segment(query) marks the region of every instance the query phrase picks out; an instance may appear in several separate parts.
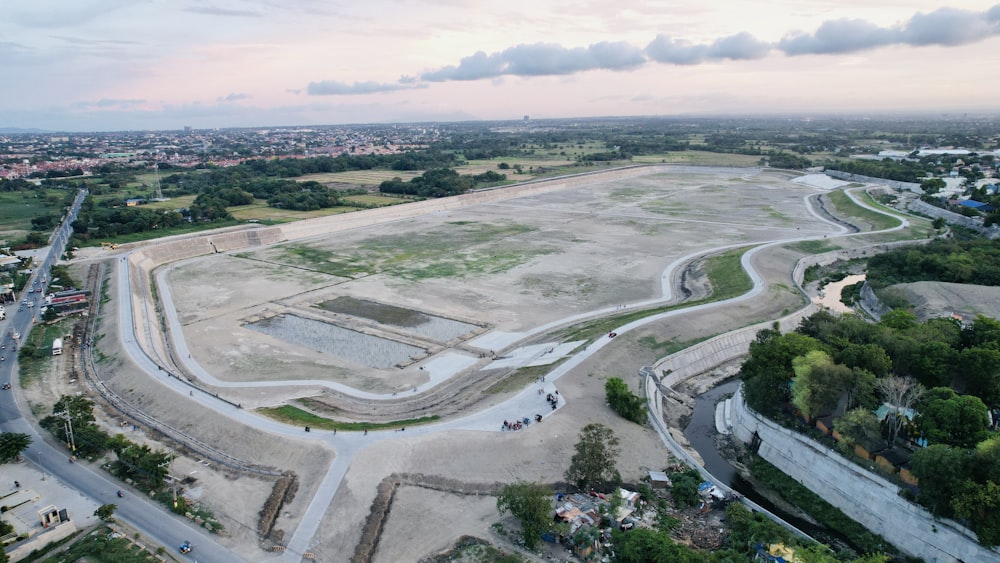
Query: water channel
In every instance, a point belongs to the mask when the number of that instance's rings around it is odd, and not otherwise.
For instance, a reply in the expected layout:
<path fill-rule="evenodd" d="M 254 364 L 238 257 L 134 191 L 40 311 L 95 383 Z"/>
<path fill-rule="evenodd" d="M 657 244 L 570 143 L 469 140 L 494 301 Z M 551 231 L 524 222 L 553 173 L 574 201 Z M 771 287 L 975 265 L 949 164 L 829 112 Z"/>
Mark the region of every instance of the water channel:
<path fill-rule="evenodd" d="M 715 412 L 717 403 L 722 399 L 735 393 L 741 382 L 737 379 L 719 385 L 696 397 L 696 405 L 689 423 L 684 430 L 684 434 L 693 449 L 699 453 L 707 470 L 718 479 L 726 483 L 736 491 L 813 537 L 828 542 L 835 539 L 855 548 L 848 540 L 836 532 L 800 519 L 775 506 L 771 501 L 759 494 L 719 452 L 716 446 Z M 852 275 L 823 287 L 819 295 L 814 301 L 828 309 L 838 313 L 852 311 L 840 301 L 843 287 L 865 280 L 865 275 Z"/>
<path fill-rule="evenodd" d="M 849 541 L 835 532 L 797 517 L 776 506 L 767 498 L 758 493 L 719 452 L 716 445 L 715 410 L 719 401 L 736 392 L 742 381 L 737 379 L 719 385 L 696 397 L 696 405 L 689 423 L 684 430 L 684 434 L 693 449 L 699 453 L 707 470 L 717 478 L 730 486 L 736 491 L 811 536 L 827 543 L 835 539 L 850 545 Z"/>

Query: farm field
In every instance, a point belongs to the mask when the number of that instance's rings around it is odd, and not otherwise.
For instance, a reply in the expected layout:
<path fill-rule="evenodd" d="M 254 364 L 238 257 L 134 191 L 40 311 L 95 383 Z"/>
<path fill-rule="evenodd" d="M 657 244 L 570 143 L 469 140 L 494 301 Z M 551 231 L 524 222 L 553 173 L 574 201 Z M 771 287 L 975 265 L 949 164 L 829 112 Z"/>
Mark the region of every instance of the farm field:
<path fill-rule="evenodd" d="M 353 184 L 369 186 L 377 186 L 383 182 L 398 177 L 405 181 L 421 175 L 423 171 L 370 170 L 369 170 L 358 170 L 354 171 L 308 174 L 290 179 L 302 182 L 309 181 L 315 181 L 322 184 L 335 183 Z"/>
<path fill-rule="evenodd" d="M 252 220 L 269 223 L 282 223 L 355 211 L 359 208 L 344 206 L 308 211 L 287 210 L 268 206 L 264 200 L 255 200 L 254 204 L 239 206 L 228 207 L 227 211 L 237 220 L 246 221 Z"/>
<path fill-rule="evenodd" d="M 686 150 L 661 154 L 634 156 L 631 161 L 635 163 L 658 163 L 715 166 L 728 166 L 751 167 L 758 166 L 761 156 L 727 153 L 719 153 L 706 151 Z"/>

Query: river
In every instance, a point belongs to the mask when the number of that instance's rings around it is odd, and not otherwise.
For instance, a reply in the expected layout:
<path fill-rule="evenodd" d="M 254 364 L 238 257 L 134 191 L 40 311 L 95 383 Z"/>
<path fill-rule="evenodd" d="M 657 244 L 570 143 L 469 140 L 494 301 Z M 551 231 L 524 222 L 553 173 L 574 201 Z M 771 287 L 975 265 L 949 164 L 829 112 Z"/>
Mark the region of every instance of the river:
<path fill-rule="evenodd" d="M 827 543 L 836 539 L 858 550 L 849 540 L 833 530 L 811 523 L 791 514 L 776 506 L 767 498 L 758 493 L 719 452 L 716 447 L 715 408 L 720 400 L 736 392 L 742 381 L 737 379 L 719 385 L 696 397 L 696 405 L 689 423 L 684 430 L 684 434 L 693 449 L 697 451 L 703 460 L 705 468 L 713 475 L 730 486 L 736 491 L 813 537 Z"/>

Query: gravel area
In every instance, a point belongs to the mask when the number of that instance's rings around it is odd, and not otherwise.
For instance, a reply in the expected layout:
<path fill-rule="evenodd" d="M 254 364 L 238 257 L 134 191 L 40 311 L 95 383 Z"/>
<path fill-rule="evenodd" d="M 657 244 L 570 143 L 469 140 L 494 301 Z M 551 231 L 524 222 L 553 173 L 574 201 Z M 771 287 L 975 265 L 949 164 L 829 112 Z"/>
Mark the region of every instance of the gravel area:
<path fill-rule="evenodd" d="M 425 352 L 423 349 L 396 341 L 343 328 L 339 326 L 293 315 L 279 315 L 246 325 L 250 329 L 327 354 L 339 357 L 353 363 L 378 369 L 388 369 L 402 363 L 409 363 L 412 358 Z"/>

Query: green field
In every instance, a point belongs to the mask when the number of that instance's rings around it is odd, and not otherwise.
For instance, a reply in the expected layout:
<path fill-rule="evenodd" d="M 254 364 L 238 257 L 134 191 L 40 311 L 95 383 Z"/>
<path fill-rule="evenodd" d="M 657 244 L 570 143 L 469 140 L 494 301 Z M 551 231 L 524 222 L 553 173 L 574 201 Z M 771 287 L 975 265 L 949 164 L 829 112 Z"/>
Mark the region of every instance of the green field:
<path fill-rule="evenodd" d="M 355 195 L 342 197 L 341 201 L 348 203 L 352 203 L 364 206 L 380 206 L 395 205 L 418 200 L 414 198 L 372 194 L 368 195 Z"/>
<path fill-rule="evenodd" d="M 860 206 L 852 201 L 846 193 L 842 190 L 836 190 L 829 193 L 829 197 L 839 212 L 848 216 L 858 218 L 871 224 L 873 230 L 883 230 L 899 226 L 902 221 L 894 215 L 888 216 Z M 869 197 L 868 202 L 874 203 Z"/>
<path fill-rule="evenodd" d="M 0 193 L 0 232 L 9 231 L 26 231 L 31 229 L 31 219 L 49 213 L 60 213 L 62 202 L 66 195 L 66 190 L 45 190 L 39 198 L 39 192 L 6 192 Z"/>
<path fill-rule="evenodd" d="M 418 418 L 379 423 L 367 422 L 342 422 L 323 417 L 291 405 L 284 405 L 279 407 L 273 407 L 258 408 L 257 412 L 271 418 L 288 424 L 326 430 L 363 431 L 396 428 L 403 428 L 420 424 L 426 424 L 439 420 L 439 416 L 435 415 Z M 310 407 L 313 402 L 307 399 L 299 400 Z"/>
<path fill-rule="evenodd" d="M 638 156 L 633 157 L 632 162 L 638 164 L 659 164 L 657 163 L 714 166 L 754 167 L 759 165 L 761 156 L 691 150 Z"/>
<path fill-rule="evenodd" d="M 142 207 L 154 209 L 172 210 L 179 209 L 185 209 L 189 207 L 197 197 L 197 195 L 185 195 L 171 198 L 165 201 L 150 202 L 142 205 Z"/>
<path fill-rule="evenodd" d="M 358 210 L 358 207 L 344 206 L 308 211 L 287 210 L 268 206 L 264 200 L 255 200 L 254 204 L 230 207 L 226 208 L 234 218 L 241 221 L 247 221 L 252 220 L 264 223 L 284 223 L 313 218 L 345 213 Z"/>
<path fill-rule="evenodd" d="M 541 255 L 558 252 L 557 248 L 523 242 L 535 229 L 529 226 L 511 223 L 496 223 L 461 222 L 448 224 L 442 227 L 418 233 L 388 236 L 365 240 L 347 249 L 334 250 L 300 244 L 282 245 L 279 261 L 340 277 L 353 277 L 382 273 L 413 281 L 437 278 L 459 278 L 504 272 Z"/>
<path fill-rule="evenodd" d="M 331 183 L 339 183 L 363 185 L 377 185 L 397 177 L 405 181 L 421 175 L 423 171 L 370 170 L 369 170 L 359 170 L 342 172 L 309 174 L 292 178 L 291 179 L 299 182 L 314 181 L 324 184 Z"/>

